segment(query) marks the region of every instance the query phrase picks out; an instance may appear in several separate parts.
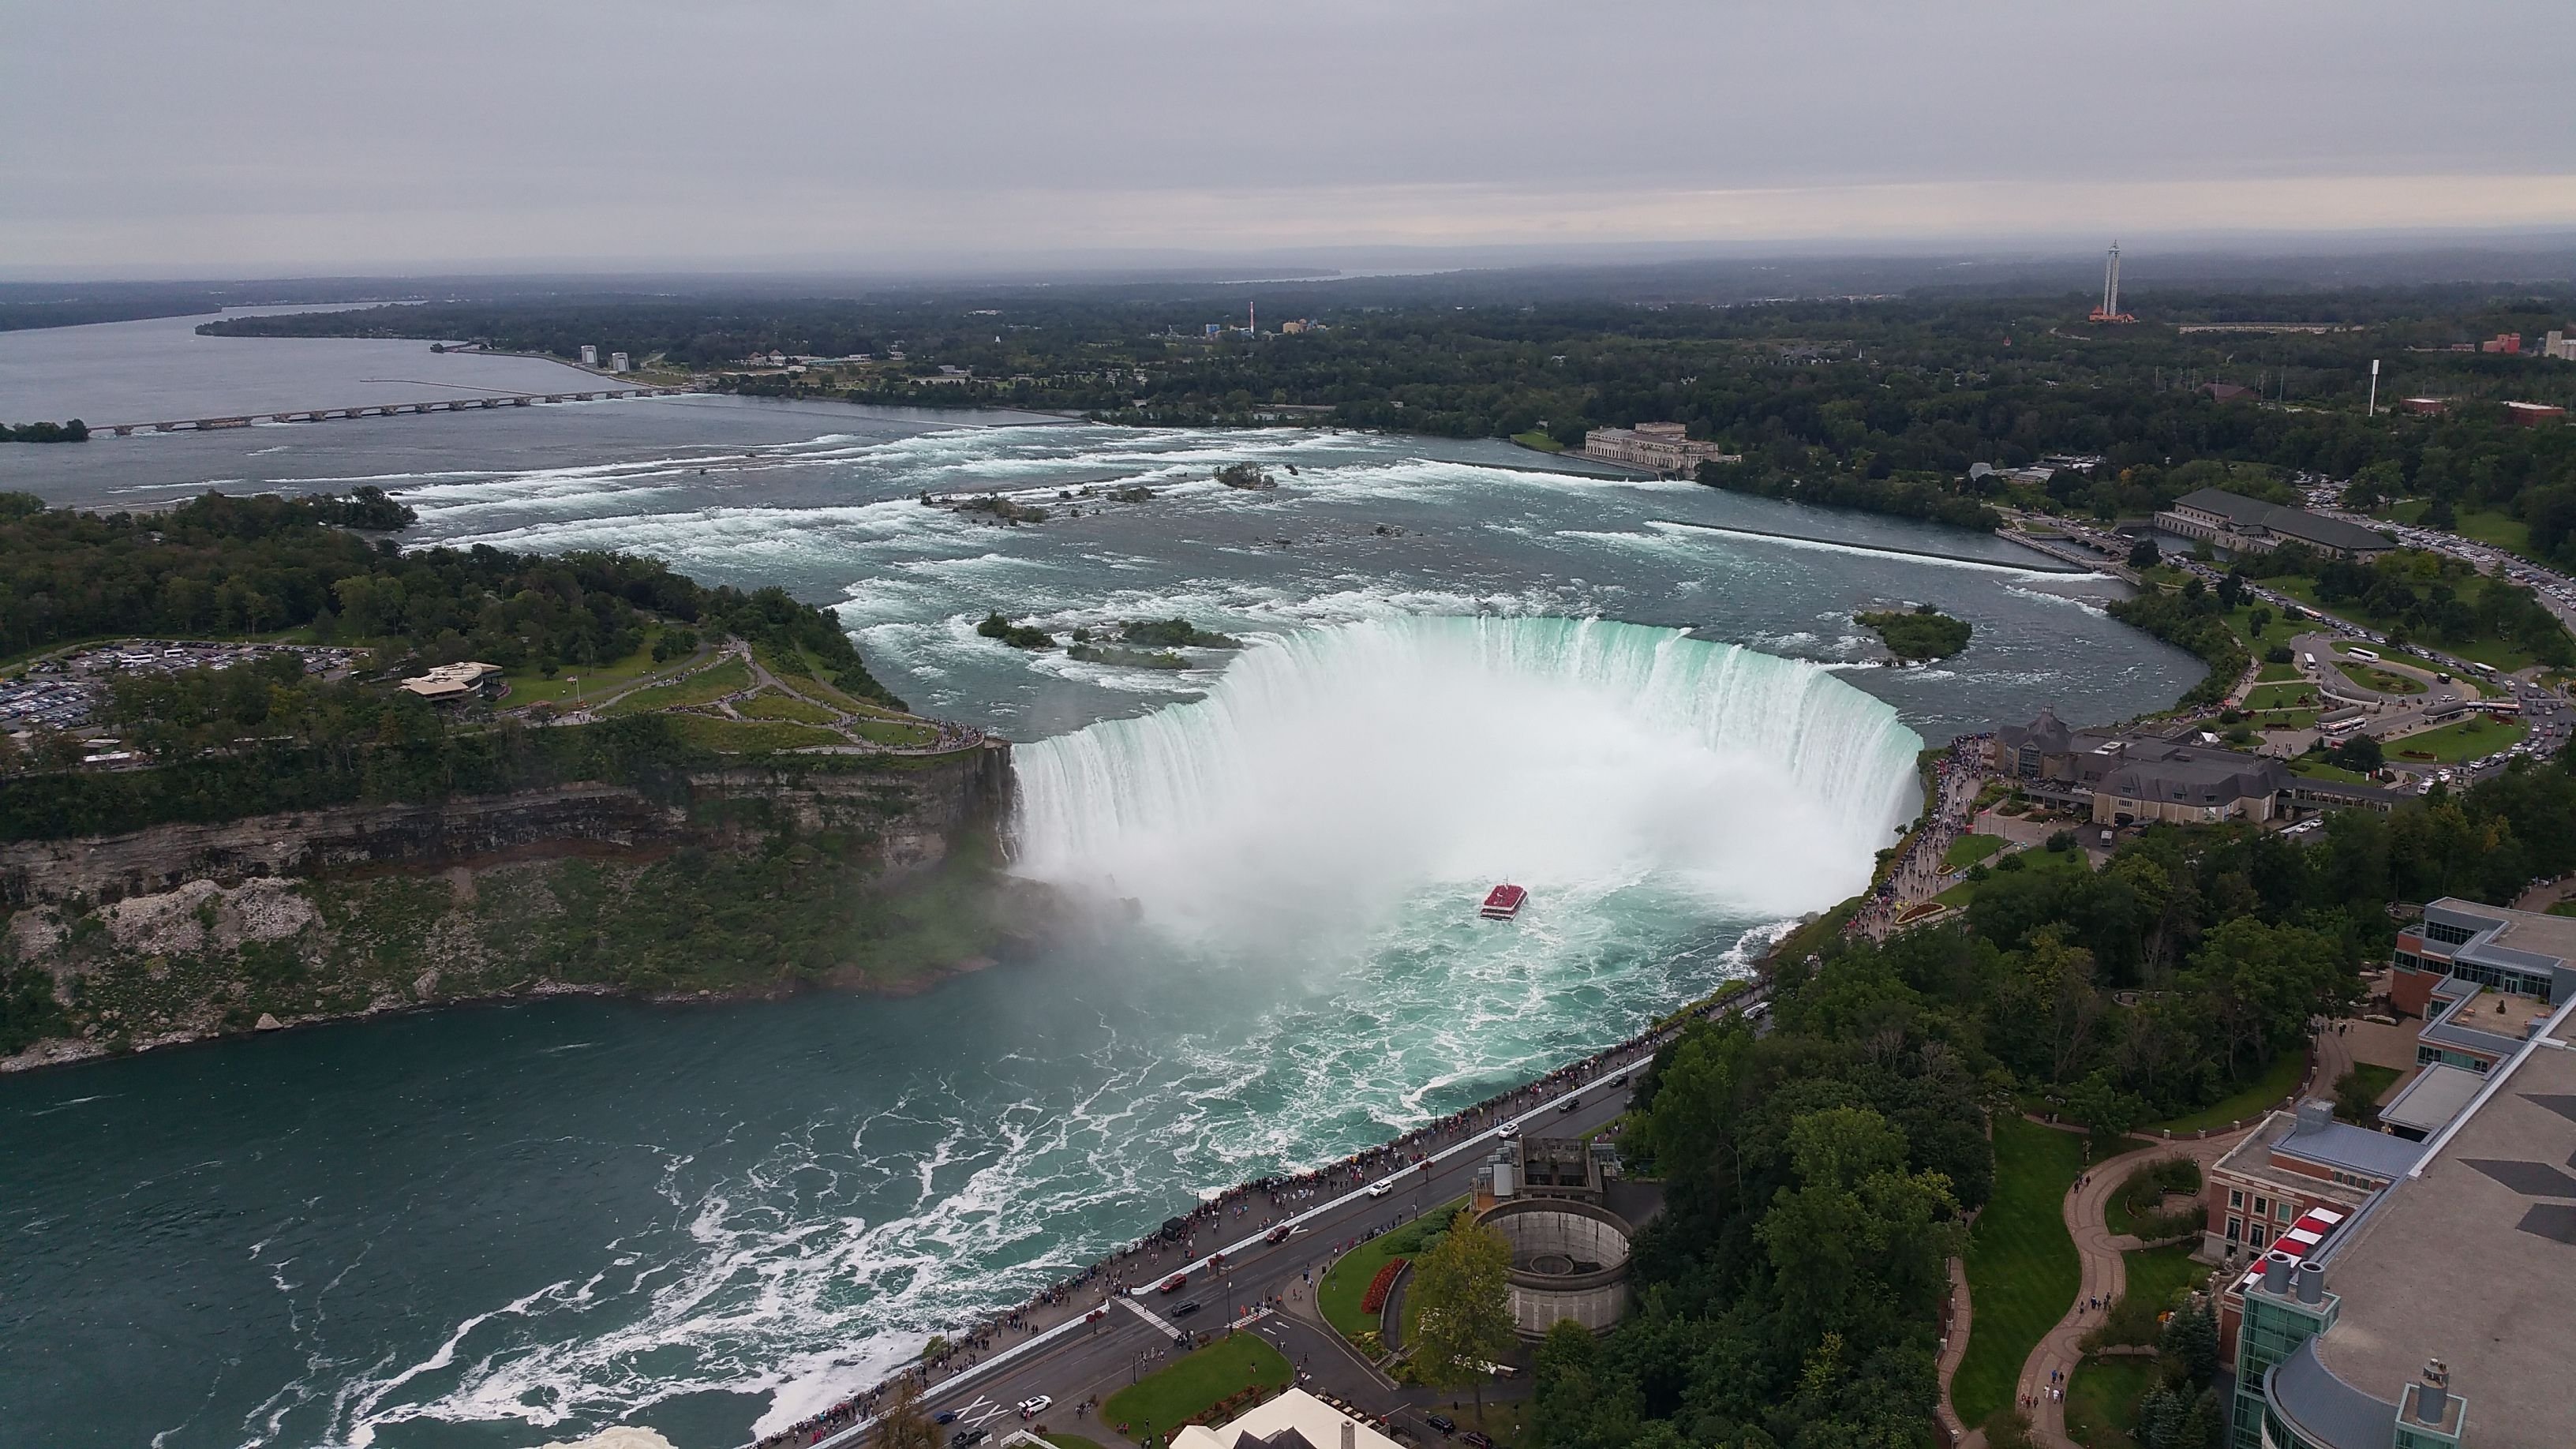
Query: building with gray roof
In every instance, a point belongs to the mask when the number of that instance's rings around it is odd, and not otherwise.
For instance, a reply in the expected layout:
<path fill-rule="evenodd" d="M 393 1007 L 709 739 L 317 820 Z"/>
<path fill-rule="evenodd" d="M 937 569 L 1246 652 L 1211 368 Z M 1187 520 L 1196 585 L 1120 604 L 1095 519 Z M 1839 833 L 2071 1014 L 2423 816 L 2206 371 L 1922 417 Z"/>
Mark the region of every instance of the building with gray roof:
<path fill-rule="evenodd" d="M 2388 536 L 2365 527 L 2298 509 L 2263 502 L 2216 488 L 2201 488 L 2176 500 L 2172 507 L 2154 515 L 2156 526 L 2170 533 L 2206 542 L 2239 554 L 2267 553 L 2287 543 L 2299 543 L 2326 557 L 2367 561 L 2397 547 Z"/>
<path fill-rule="evenodd" d="M 2241 1285 L 2230 1449 L 2563 1449 L 2576 1444 L 2576 1390 L 2569 1381 L 2571 1329 L 2576 1329 L 2576 1111 L 2576 1044 L 2569 1037 L 2572 1002 L 2559 1006 L 2488 1075 L 2468 1105 L 2415 1151 L 2418 1159 L 2361 1209 L 2303 1237 L 2286 1233 Z"/>

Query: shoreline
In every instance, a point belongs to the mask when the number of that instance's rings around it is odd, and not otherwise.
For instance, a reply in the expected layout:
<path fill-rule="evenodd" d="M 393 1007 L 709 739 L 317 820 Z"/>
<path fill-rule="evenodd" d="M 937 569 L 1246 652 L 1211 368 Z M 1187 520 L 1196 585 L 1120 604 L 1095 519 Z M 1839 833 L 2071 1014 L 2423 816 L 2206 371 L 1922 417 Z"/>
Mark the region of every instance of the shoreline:
<path fill-rule="evenodd" d="M 616 999 L 649 1006 L 684 1007 L 785 1000 L 811 991 L 900 999 L 921 995 L 950 980 L 1001 965 L 999 957 L 978 954 L 884 983 L 846 979 L 685 991 L 658 991 L 613 985 L 537 980 L 517 989 L 284 1018 L 263 1017 L 272 1024 L 241 1029 L 170 1033 L 116 1047 L 84 1038 L 46 1038 L 15 1054 L 0 1057 L 0 1077 L 71 1068 L 174 1048 L 196 1047 L 324 1026 L 370 1022 L 398 1016 L 572 997 Z"/>
<path fill-rule="evenodd" d="M 1301 1173 L 1247 1180 L 1224 1189 L 1166 1222 L 1163 1230 L 1120 1245 L 1074 1274 L 973 1325 L 932 1335 L 952 1343 L 951 1351 L 933 1363 L 915 1362 L 786 1427 L 747 1441 L 741 1449 L 787 1449 L 791 1444 L 833 1449 L 855 1444 L 875 1422 L 871 1412 L 886 1390 L 908 1379 L 924 1388 L 950 1387 L 1032 1354 L 1091 1319 L 1111 1298 L 1132 1295 L 1175 1272 L 1196 1274 L 1217 1258 L 1240 1252 L 1273 1226 L 1293 1224 L 1343 1206 L 1389 1170 L 1448 1158 L 1497 1136 L 1504 1126 L 1542 1114 L 1562 1098 L 1610 1076 L 1623 1078 L 1649 1065 L 1663 1046 L 1695 1022 L 1735 1014 L 1768 997 L 1764 971 L 1795 932 L 1794 926 L 1770 939 L 1745 973 L 1655 1019 L 1634 1034 L 1405 1133 Z M 1193 1238 L 1204 1229 L 1223 1237 L 1249 1231 L 1251 1236 L 1201 1252 Z M 1226 1227 L 1229 1207 L 1240 1217 L 1264 1200 L 1276 1216 Z M 1043 1328 L 1035 1321 L 1053 1310 L 1063 1317 Z M 1007 1346 L 994 1347 L 1001 1334 L 1026 1335 Z M 1180 1260 L 1166 1263 L 1163 1254 L 1177 1245 Z M 961 1354 L 968 1361 L 948 1369 Z"/>

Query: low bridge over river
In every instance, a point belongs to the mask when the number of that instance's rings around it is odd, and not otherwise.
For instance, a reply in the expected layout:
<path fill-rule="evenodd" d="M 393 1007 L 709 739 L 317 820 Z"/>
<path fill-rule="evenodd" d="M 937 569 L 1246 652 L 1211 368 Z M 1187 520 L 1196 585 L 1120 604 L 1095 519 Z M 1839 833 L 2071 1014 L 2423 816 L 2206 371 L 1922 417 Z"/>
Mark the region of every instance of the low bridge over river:
<path fill-rule="evenodd" d="M 228 416 L 91 426 L 91 432 L 128 436 L 139 433 L 220 430 L 265 423 L 295 423 L 382 416 L 452 412 L 556 403 L 683 395 L 690 389 L 675 387 L 634 387 L 551 393 L 520 393 L 337 407 L 295 409 Z"/>

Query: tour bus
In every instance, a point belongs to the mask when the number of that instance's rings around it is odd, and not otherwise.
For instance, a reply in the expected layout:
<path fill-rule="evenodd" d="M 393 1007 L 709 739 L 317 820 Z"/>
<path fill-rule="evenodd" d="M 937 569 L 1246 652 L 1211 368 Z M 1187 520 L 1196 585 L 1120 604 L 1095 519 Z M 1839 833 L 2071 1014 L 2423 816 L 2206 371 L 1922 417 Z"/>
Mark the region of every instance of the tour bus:
<path fill-rule="evenodd" d="M 2492 667 L 2484 663 L 2475 661 L 2469 661 L 2469 667 L 2484 676 L 2492 678 L 2496 672 Z"/>
<path fill-rule="evenodd" d="M 2374 663 L 2380 662 L 2381 656 L 2371 650 L 2358 646 L 2348 646 L 2344 652 L 2351 657 Z"/>
<path fill-rule="evenodd" d="M 2356 715 L 2355 717 L 2339 720 L 2320 722 L 2320 732 L 2323 737 L 2330 739 L 2339 739 L 2360 729 L 2365 722 L 2363 717 Z"/>
<path fill-rule="evenodd" d="M 2303 652 L 2301 658 L 2302 667 L 2306 670 L 2313 672 L 2317 667 L 2316 656 L 2311 652 Z"/>

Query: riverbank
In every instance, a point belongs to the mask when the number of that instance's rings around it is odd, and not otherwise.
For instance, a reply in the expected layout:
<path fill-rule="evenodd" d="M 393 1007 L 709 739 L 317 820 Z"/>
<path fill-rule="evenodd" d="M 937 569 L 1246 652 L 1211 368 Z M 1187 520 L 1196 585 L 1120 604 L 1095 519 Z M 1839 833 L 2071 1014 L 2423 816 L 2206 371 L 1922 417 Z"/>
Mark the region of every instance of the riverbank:
<path fill-rule="evenodd" d="M 1183 1216 L 1167 1219 L 1160 1231 L 1126 1245 L 1008 1311 L 930 1342 L 942 1351 L 813 1415 L 756 1440 L 750 1449 L 833 1448 L 858 1443 L 889 1393 L 906 1380 L 922 1389 L 951 1388 L 1027 1357 L 1076 1327 L 1097 1321 L 1116 1300 L 1177 1275 L 1193 1276 L 1255 1243 L 1254 1235 L 1306 1220 L 1365 1197 L 1371 1182 L 1451 1157 L 1603 1079 L 1621 1085 L 1692 1022 L 1747 1010 L 1766 995 L 1754 976 L 1733 978 L 1717 992 L 1664 1018 L 1642 1032 L 1398 1137 L 1307 1172 L 1244 1182 L 1209 1198 Z M 1380 1230 L 1332 1243 L 1337 1254 Z"/>

